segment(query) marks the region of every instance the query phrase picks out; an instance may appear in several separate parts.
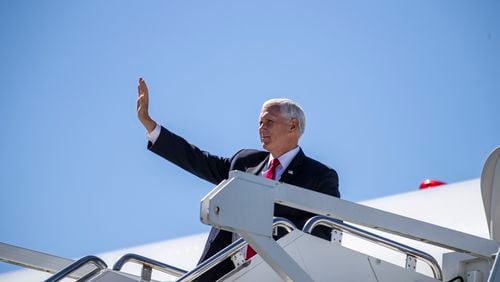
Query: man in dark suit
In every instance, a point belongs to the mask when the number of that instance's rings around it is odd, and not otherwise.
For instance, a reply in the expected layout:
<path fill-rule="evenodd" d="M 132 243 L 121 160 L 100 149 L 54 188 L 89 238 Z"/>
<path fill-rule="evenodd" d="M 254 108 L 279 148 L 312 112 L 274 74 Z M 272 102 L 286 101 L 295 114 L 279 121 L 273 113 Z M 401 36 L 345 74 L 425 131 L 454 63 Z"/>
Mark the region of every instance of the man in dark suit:
<path fill-rule="evenodd" d="M 299 139 L 305 130 L 305 117 L 302 108 L 292 100 L 286 99 L 273 99 L 264 103 L 259 118 L 259 132 L 261 143 L 265 151 L 246 149 L 241 150 L 229 158 L 220 157 L 201 150 L 158 124 L 149 116 L 148 109 L 149 99 L 148 90 L 143 78 L 139 79 L 137 107 L 138 118 L 147 130 L 148 141 L 148 149 L 189 172 L 214 184 L 219 184 L 222 180 L 227 179 L 229 171 L 238 170 L 262 176 L 336 197 L 340 197 L 338 189 L 338 177 L 336 171 L 306 156 L 298 144 Z M 212 228 L 200 260 L 201 263 L 231 243 L 238 236 L 230 232 Z M 313 214 L 277 204 L 273 215 L 287 218 L 293 222 L 298 228 L 302 228 L 304 224 Z M 202 280 L 214 280 L 233 268 L 231 261 L 227 261 Z M 318 228 L 314 234 L 325 239 L 330 237 L 328 228 Z"/>

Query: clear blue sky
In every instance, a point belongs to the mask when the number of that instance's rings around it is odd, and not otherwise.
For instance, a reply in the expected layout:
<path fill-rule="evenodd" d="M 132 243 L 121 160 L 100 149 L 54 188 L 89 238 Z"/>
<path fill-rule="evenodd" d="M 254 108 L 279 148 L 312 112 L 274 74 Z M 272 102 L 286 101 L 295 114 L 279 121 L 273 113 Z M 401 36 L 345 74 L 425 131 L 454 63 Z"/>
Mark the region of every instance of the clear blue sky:
<path fill-rule="evenodd" d="M 262 102 L 272 97 L 287 97 L 297 100 L 305 109 L 308 123 L 301 145 L 306 154 L 335 168 L 340 176 L 340 188 L 343 199 L 357 201 L 415 190 L 422 179 L 431 178 L 455 182 L 479 177 L 485 158 L 500 142 L 500 1 L 117 1 L 38 1 L 6 0 L 0 2 L 0 80 L 1 84 L 0 155 L 0 241 L 68 257 L 75 257 L 207 231 L 208 227 L 199 222 L 199 201 L 213 186 L 186 173 L 147 151 L 144 130 L 137 120 L 135 111 L 137 77 L 144 76 L 150 88 L 152 116 L 159 122 L 205 150 L 229 157 L 240 148 L 258 148 L 257 119 Z"/>

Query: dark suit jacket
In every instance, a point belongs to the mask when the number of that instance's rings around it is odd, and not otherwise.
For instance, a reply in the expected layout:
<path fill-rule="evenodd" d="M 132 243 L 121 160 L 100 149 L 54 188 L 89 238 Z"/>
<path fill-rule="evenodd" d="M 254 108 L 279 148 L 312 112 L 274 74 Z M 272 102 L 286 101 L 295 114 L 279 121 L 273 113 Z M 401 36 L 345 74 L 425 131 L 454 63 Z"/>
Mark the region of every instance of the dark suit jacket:
<path fill-rule="evenodd" d="M 160 135 L 155 144 L 149 143 L 148 149 L 191 173 L 216 185 L 228 177 L 229 170 L 237 170 L 255 174 L 259 174 L 269 159 L 269 152 L 245 149 L 239 151 L 229 159 L 213 155 L 200 149 L 193 145 L 189 144 L 186 140 L 162 127 Z M 338 176 L 334 170 L 308 157 L 300 150 L 283 174 L 279 181 L 337 197 L 340 197 L 338 186 Z M 231 243 L 234 238 L 230 232 L 212 228 L 200 260 L 202 262 Z M 276 205 L 274 215 L 287 218 L 293 222 L 298 228 L 302 228 L 304 224 L 313 214 L 288 207 Z"/>

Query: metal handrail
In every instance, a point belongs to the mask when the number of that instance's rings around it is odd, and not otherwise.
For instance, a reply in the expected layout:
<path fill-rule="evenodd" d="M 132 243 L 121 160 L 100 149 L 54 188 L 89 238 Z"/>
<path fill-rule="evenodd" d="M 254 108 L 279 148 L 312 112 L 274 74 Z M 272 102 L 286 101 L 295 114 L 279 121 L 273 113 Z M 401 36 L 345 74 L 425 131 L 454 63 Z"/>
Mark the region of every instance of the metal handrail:
<path fill-rule="evenodd" d="M 218 264 L 224 260 L 234 255 L 240 251 L 240 249 L 247 245 L 247 244 L 243 238 L 240 238 L 217 253 L 199 265 L 176 281 L 177 282 L 186 281 L 190 281 L 199 277 Z M 279 217 L 275 217 L 273 221 L 273 228 L 280 227 L 285 229 L 289 232 L 297 228 L 289 219 Z"/>
<path fill-rule="evenodd" d="M 52 276 L 44 282 L 55 282 L 60 280 L 64 278 L 74 271 L 90 263 L 94 264 L 97 268 L 89 273 L 81 279 L 84 280 L 89 277 L 95 274 L 95 272 L 102 270 L 107 268 L 107 264 L 101 259 L 95 256 L 87 256 L 80 259 L 69 265 Z"/>
<path fill-rule="evenodd" d="M 156 270 L 178 277 L 184 275 L 187 271 L 167 264 L 142 256 L 135 254 L 130 253 L 121 257 L 114 265 L 112 270 L 120 271 L 123 266 L 128 262 L 132 262 L 148 266 Z"/>
<path fill-rule="evenodd" d="M 442 271 L 437 261 L 430 255 L 424 252 L 392 240 L 383 237 L 345 223 L 336 219 L 331 218 L 319 215 L 311 218 L 307 221 L 303 228 L 303 232 L 310 233 L 317 225 L 322 225 L 333 228 L 337 228 L 353 235 L 363 238 L 376 244 L 381 245 L 404 254 L 408 256 L 409 255 L 416 257 L 428 264 L 432 271 L 435 279 L 442 280 Z"/>
<path fill-rule="evenodd" d="M 76 260 L 61 257 L 25 248 L 1 242 L 0 243 L 0 262 L 3 262 L 19 266 L 49 273 L 52 275 L 74 262 Z M 94 269 L 95 268 L 89 266 L 77 270 L 69 275 L 70 278 L 77 279 L 81 278 Z"/>
<path fill-rule="evenodd" d="M 498 279 L 500 276 L 500 247 L 499 249 L 495 255 L 495 258 L 487 281 L 490 282 L 498 281 Z"/>

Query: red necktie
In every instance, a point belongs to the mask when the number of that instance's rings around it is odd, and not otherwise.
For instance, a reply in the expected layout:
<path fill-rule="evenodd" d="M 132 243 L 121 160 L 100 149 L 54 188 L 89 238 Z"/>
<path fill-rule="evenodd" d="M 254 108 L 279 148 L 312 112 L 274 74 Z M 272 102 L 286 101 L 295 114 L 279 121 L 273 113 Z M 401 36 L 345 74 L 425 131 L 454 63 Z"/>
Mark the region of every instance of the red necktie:
<path fill-rule="evenodd" d="M 270 179 L 275 179 L 276 173 L 276 169 L 280 164 L 279 159 L 276 158 L 272 160 L 270 164 L 269 169 L 264 172 L 264 177 Z M 247 260 L 254 256 L 256 253 L 250 245 L 247 245 L 246 255 L 245 259 Z"/>
<path fill-rule="evenodd" d="M 276 172 L 276 168 L 280 165 L 279 159 L 276 158 L 271 161 L 270 166 L 268 170 L 264 172 L 264 177 L 268 178 L 269 179 L 275 179 Z"/>

